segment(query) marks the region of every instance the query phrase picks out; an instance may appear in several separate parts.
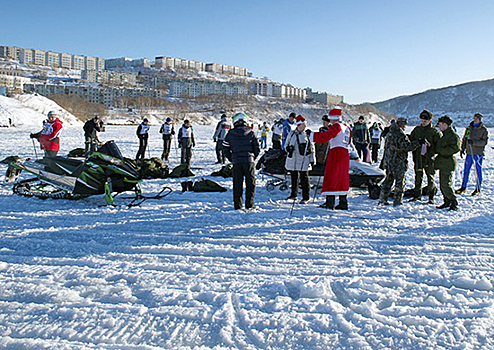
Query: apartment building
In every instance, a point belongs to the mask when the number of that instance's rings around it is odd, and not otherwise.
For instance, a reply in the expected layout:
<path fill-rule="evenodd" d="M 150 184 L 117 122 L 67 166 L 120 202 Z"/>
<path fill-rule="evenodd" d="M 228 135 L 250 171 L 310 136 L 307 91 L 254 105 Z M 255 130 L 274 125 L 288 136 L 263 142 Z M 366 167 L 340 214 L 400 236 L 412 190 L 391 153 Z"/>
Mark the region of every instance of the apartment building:
<path fill-rule="evenodd" d="M 151 66 L 151 62 L 148 58 L 133 59 L 125 57 L 121 57 L 123 58 L 118 58 L 106 59 L 105 62 L 105 69 L 126 68 L 130 67 L 137 68 L 150 68 Z"/>
<path fill-rule="evenodd" d="M 168 96 L 173 97 L 195 97 L 209 95 L 225 95 L 230 96 L 249 95 L 249 87 L 247 83 L 243 82 L 231 82 L 208 80 L 186 79 L 169 79 L 161 81 L 161 87 L 168 86 Z"/>
<path fill-rule="evenodd" d="M 45 66 L 46 64 L 46 52 L 42 50 L 34 49 L 33 52 L 33 64 L 37 65 L 41 65 Z"/>
<path fill-rule="evenodd" d="M 0 57 L 15 60 L 19 60 L 20 50 L 20 48 L 13 46 L 0 46 Z"/>
<path fill-rule="evenodd" d="M 50 66 L 56 68 L 60 67 L 60 57 L 59 59 L 60 54 L 49 51 L 45 53 L 45 65 Z"/>
<path fill-rule="evenodd" d="M 10 67 L 0 67 L 0 86 L 4 87 L 7 93 L 9 93 L 22 91 L 25 84 L 29 83 L 30 79 L 21 76 L 21 72 L 17 68 L 9 66 Z"/>

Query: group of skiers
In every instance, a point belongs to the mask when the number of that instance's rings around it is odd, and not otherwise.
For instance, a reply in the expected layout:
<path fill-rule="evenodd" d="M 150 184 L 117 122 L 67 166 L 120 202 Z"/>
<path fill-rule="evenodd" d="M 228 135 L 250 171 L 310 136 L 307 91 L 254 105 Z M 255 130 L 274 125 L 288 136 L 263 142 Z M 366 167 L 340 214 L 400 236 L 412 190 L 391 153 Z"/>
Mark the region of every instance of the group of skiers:
<path fill-rule="evenodd" d="M 408 159 L 408 152 L 412 152 L 414 165 L 415 179 L 412 202 L 421 200 L 422 196 L 427 196 L 429 204 L 433 204 L 436 190 L 434 175 L 438 169 L 440 190 L 443 196 L 444 203 L 436 208 L 441 209 L 458 210 L 458 203 L 456 194 L 465 193 L 471 167 L 475 163 L 475 188 L 471 195 L 480 195 L 482 180 L 482 166 L 484 155 L 484 149 L 488 142 L 488 130 L 482 122 L 482 115 L 478 113 L 474 115 L 473 120 L 467 128 L 462 139 L 457 134 L 452 126 L 453 120 L 447 115 L 440 117 L 437 124 L 438 131 L 432 124 L 433 113 L 424 109 L 419 116 L 421 124 L 415 127 L 408 136 L 404 131 L 408 122 L 406 118 L 398 118 L 389 128 L 385 140 L 383 163 L 386 174 L 381 190 L 379 204 L 387 204 L 391 189 L 394 183 L 393 206 L 403 205 L 403 196 Z M 462 156 L 467 153 L 462 186 L 454 192 L 452 185 L 453 176 L 457 167 L 456 153 Z M 422 188 L 424 173 L 427 180 L 427 187 Z"/>
<path fill-rule="evenodd" d="M 476 183 L 472 195 L 480 195 L 482 180 L 482 167 L 485 147 L 488 141 L 488 132 L 479 113 L 475 114 L 462 139 L 455 132 L 451 118 L 445 115 L 438 119 L 437 130 L 432 124 L 432 113 L 426 110 L 422 111 L 419 116 L 421 123 L 413 129 L 409 135 L 405 134 L 407 118 L 399 118 L 384 129 L 376 122 L 369 129 L 362 115 L 352 128 L 342 120 L 342 109 L 334 108 L 322 117 L 323 126 L 316 132 L 307 129 L 304 116 L 291 113 L 286 120 L 277 120 L 271 128 L 273 148 L 283 150 L 286 154 L 285 168 L 291 175 L 291 193 L 288 200 L 298 199 L 299 183 L 302 190 L 301 204 L 306 204 L 310 198 L 309 172 L 314 164 L 319 164 L 325 167 L 321 193 L 327 200 L 320 206 L 329 209 L 348 209 L 347 195 L 349 188 L 349 147 L 353 143 L 362 160 L 377 163 L 381 139 L 385 140 L 381 166 L 386 174 L 380 193 L 379 204 L 387 205 L 393 187 L 393 206 L 402 205 L 408 161 L 408 152 L 412 152 L 415 176 L 415 184 L 411 202 L 420 200 L 425 195 L 432 205 L 437 191 L 434 178 L 435 170 L 439 172 L 439 186 L 445 202 L 436 208 L 458 210 L 457 194 L 465 193 L 471 169 L 474 165 Z M 252 126 L 248 124 L 248 116 L 244 113 L 236 113 L 233 117 L 233 128 L 224 112 L 214 131 L 213 140 L 216 144 L 217 164 L 224 164 L 228 159 L 233 165 L 233 193 L 234 209 L 243 208 L 243 185 L 245 181 L 245 209 L 254 207 L 255 183 L 255 172 L 254 161 L 259 155 L 261 148 L 267 147 L 267 135 L 269 128 L 266 122 L 258 126 L 262 133 L 260 145 Z M 60 134 L 63 124 L 54 111 L 50 111 L 41 131 L 30 136 L 38 139 L 45 156 L 56 156 L 60 146 Z M 178 132 L 177 145 L 181 150 L 181 164 L 191 165 L 192 149 L 195 145 L 194 130 L 188 119 L 184 121 Z M 89 157 L 101 143 L 97 133 L 103 130 L 103 122 L 96 116 L 84 123 L 85 156 Z M 162 160 L 168 161 L 175 129 L 171 118 L 166 118 L 159 131 L 163 139 Z M 143 159 L 147 148 L 150 128 L 148 118 L 143 118 L 136 131 L 140 146 L 135 159 Z M 466 154 L 464 174 L 461 187 L 454 192 L 451 182 L 457 165 L 456 153 L 462 157 Z M 427 187 L 422 188 L 424 174 L 427 182 Z M 335 205 L 337 195 L 340 203 Z M 370 145 L 372 155 L 368 154 Z"/>

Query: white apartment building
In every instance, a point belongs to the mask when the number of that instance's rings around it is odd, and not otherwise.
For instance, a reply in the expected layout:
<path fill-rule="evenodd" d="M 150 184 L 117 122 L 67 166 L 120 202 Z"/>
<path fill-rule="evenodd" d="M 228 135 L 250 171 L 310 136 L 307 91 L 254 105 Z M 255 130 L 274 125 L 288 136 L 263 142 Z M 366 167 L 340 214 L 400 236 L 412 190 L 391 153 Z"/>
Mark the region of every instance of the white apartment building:
<path fill-rule="evenodd" d="M 72 69 L 84 70 L 85 68 L 85 60 L 84 56 L 77 55 L 73 55 L 71 65 Z"/>
<path fill-rule="evenodd" d="M 60 59 L 59 57 L 60 55 L 61 54 L 49 51 L 45 53 L 45 64 L 52 67 L 56 67 L 55 68 L 60 66 Z"/>
<path fill-rule="evenodd" d="M 150 68 L 151 66 L 151 62 L 148 58 L 132 59 L 127 57 L 124 57 L 120 58 L 114 58 L 105 60 L 105 65 L 106 69 L 125 68 L 129 67 L 142 68 Z"/>
<path fill-rule="evenodd" d="M 34 63 L 34 50 L 30 49 L 22 49 L 20 53 L 19 62 L 25 64 L 30 64 Z"/>
<path fill-rule="evenodd" d="M 13 67 L 0 67 L 0 86 L 5 87 L 7 92 L 18 92 L 23 90 L 25 84 L 30 83 L 31 80 L 28 78 L 22 77 L 19 70 Z"/>
<path fill-rule="evenodd" d="M 37 65 L 41 65 L 45 66 L 46 64 L 46 52 L 42 50 L 33 49 L 33 64 Z"/>
<path fill-rule="evenodd" d="M 60 53 L 59 56 L 59 61 L 58 66 L 62 68 L 71 69 L 72 59 L 72 55 L 65 53 Z"/>
<path fill-rule="evenodd" d="M 87 70 L 95 70 L 96 72 L 97 68 L 96 64 L 96 60 L 94 57 L 88 56 L 84 56 L 84 69 Z"/>

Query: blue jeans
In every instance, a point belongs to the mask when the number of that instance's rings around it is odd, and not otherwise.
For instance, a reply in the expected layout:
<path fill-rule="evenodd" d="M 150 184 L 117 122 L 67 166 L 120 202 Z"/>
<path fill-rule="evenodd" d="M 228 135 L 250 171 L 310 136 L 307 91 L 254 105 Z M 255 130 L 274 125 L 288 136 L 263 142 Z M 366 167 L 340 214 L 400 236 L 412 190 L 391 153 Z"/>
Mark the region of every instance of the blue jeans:
<path fill-rule="evenodd" d="M 267 148 L 267 136 L 261 136 L 260 139 L 260 147 L 263 148 Z"/>
<path fill-rule="evenodd" d="M 476 185 L 476 189 L 480 190 L 482 182 L 482 165 L 484 157 L 483 155 L 473 155 L 467 154 L 466 157 L 464 167 L 464 172 L 463 181 L 461 187 L 462 187 L 466 188 L 468 183 L 469 175 L 473 164 L 475 161 L 476 167 L 476 177 L 477 181 Z"/>

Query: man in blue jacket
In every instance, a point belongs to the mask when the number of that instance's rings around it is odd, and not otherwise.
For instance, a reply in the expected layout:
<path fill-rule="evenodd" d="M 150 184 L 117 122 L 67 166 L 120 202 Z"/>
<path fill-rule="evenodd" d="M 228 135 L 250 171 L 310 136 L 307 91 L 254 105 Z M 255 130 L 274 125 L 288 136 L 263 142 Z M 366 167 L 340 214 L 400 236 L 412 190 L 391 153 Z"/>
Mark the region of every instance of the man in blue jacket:
<path fill-rule="evenodd" d="M 295 129 L 296 126 L 295 122 L 296 116 L 296 114 L 292 112 L 289 116 L 283 123 L 283 127 L 282 144 L 282 149 L 284 149 L 286 140 L 288 135 L 291 131 Z"/>
<path fill-rule="evenodd" d="M 255 184 L 255 169 L 254 162 L 260 152 L 259 144 L 255 134 L 248 125 L 248 117 L 243 113 L 236 113 L 233 117 L 234 128 L 229 131 L 223 142 L 223 151 L 228 160 L 233 163 L 233 198 L 235 210 L 242 208 L 243 204 L 243 183 L 245 178 L 246 189 L 245 198 L 245 208 L 249 209 L 254 207 Z"/>

